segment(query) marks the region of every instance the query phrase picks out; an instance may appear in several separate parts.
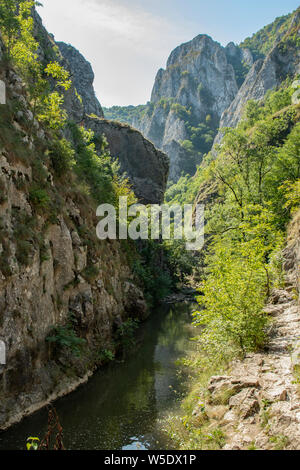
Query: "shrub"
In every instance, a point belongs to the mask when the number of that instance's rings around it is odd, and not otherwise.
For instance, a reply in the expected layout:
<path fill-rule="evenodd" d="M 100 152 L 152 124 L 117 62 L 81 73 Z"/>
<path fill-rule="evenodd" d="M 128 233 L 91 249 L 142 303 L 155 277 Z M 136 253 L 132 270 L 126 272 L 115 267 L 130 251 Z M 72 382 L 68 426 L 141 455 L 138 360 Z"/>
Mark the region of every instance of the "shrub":
<path fill-rule="evenodd" d="M 129 318 L 129 319 L 121 324 L 121 326 L 117 329 L 116 336 L 116 340 L 124 349 L 131 347 L 135 344 L 135 339 L 134 335 L 139 325 L 139 321 L 131 318 Z"/>
<path fill-rule="evenodd" d="M 71 324 L 64 326 L 55 326 L 50 334 L 46 339 L 49 343 L 53 343 L 60 348 L 66 348 L 71 351 L 72 354 L 77 357 L 80 357 L 82 350 L 82 345 L 86 344 L 86 340 L 78 337 Z"/>
<path fill-rule="evenodd" d="M 53 138 L 49 146 L 49 153 L 54 170 L 57 175 L 60 176 L 64 175 L 67 172 L 73 167 L 75 163 L 74 156 L 75 152 L 70 143 L 70 142 L 63 138 L 59 140 L 54 138 Z"/>
<path fill-rule="evenodd" d="M 50 202 L 50 198 L 46 190 L 38 188 L 34 188 L 30 190 L 29 195 L 30 202 L 38 209 L 44 209 L 48 207 Z"/>

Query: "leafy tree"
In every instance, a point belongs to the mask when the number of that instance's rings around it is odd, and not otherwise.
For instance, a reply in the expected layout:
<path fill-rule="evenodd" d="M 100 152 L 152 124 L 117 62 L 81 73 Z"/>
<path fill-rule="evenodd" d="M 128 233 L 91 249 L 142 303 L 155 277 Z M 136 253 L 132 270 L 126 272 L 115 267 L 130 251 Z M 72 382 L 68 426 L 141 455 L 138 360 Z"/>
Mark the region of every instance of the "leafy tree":
<path fill-rule="evenodd" d="M 207 167 L 203 166 L 197 171 L 204 173 L 206 178 L 212 176 L 218 186 L 219 199 L 207 208 L 206 218 L 207 222 L 206 231 L 209 241 L 206 260 L 207 274 L 202 286 L 199 301 L 201 309 L 195 316 L 196 323 L 204 326 L 204 332 L 200 339 L 206 348 L 217 355 L 223 354 L 228 356 L 239 351 L 243 353 L 260 347 L 263 342 L 267 318 L 263 311 L 263 307 L 273 285 L 281 275 L 280 264 L 274 262 L 283 245 L 285 230 L 291 211 L 299 207 L 300 149 L 300 128 L 295 106 L 291 105 L 291 89 L 287 81 L 281 89 L 269 93 L 264 102 L 258 103 L 252 102 L 248 104 L 243 122 L 235 129 L 225 129 L 225 135 L 216 159 L 207 160 Z"/>
<path fill-rule="evenodd" d="M 7 45 L 7 54 L 10 58 L 11 52 L 12 44 L 18 33 L 19 29 L 19 21 L 17 17 L 17 0 L 0 0 L 0 28 Z"/>
<path fill-rule="evenodd" d="M 223 243 L 214 244 L 214 253 L 208 259 L 210 274 L 204 282 L 202 288 L 203 295 L 198 300 L 202 309 L 196 314 L 195 323 L 206 327 L 201 337 L 201 342 L 217 355 L 221 354 L 226 357 L 226 354 L 238 351 L 245 352 L 262 346 L 267 322 L 267 316 L 263 311 L 264 302 L 266 297 L 266 288 L 267 280 L 264 265 L 264 250 L 257 238 L 248 243 L 228 245 Z"/>

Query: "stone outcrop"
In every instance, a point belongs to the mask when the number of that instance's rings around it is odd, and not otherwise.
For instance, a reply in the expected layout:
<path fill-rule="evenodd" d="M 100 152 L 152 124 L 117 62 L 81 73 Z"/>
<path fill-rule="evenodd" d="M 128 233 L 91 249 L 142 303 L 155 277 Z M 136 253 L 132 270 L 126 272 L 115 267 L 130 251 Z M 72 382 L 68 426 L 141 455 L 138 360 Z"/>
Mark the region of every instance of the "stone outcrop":
<path fill-rule="evenodd" d="M 239 123 L 243 116 L 243 112 L 246 104 L 249 100 L 262 100 L 268 91 L 277 87 L 289 76 L 294 76 L 300 72 L 300 53 L 298 48 L 290 45 L 284 40 L 291 34 L 299 38 L 300 18 L 300 11 L 296 11 L 288 31 L 284 37 L 279 35 L 278 40 L 271 52 L 263 59 L 257 60 L 252 66 L 244 82 L 232 103 L 224 112 L 220 121 L 220 128 L 229 127 L 234 127 Z M 223 135 L 220 131 L 215 140 L 215 143 L 220 143 Z"/>
<path fill-rule="evenodd" d="M 131 182 L 134 191 L 141 202 L 152 203 L 161 203 L 165 192 L 169 169 L 168 159 L 164 153 L 158 150 L 136 130 L 107 121 L 100 121 L 96 118 L 103 118 L 102 108 L 95 94 L 93 85 L 94 75 L 91 65 L 73 46 L 60 42 L 56 43 L 52 35 L 50 35 L 44 27 L 38 14 L 34 12 L 36 36 L 41 43 L 41 47 L 39 52 L 40 60 L 46 63 L 49 59 L 58 60 L 69 71 L 72 82 L 71 88 L 64 93 L 64 106 L 70 120 L 87 128 L 92 128 L 96 135 L 101 135 L 105 133 L 109 144 L 112 157 L 119 160 L 121 173 L 126 173 Z M 49 53 L 53 55 L 56 50 L 54 57 L 48 57 Z M 59 50 L 57 54 L 56 45 Z"/>
<path fill-rule="evenodd" d="M 68 64 L 68 68 L 71 74 L 72 83 L 82 100 L 85 115 L 95 115 L 100 117 L 104 117 L 104 115 L 100 104 L 95 94 L 93 85 L 94 79 L 94 73 L 91 64 L 84 58 L 82 54 L 71 45 L 60 42 L 56 42 L 62 55 L 66 60 Z"/>
<path fill-rule="evenodd" d="M 85 125 L 94 131 L 96 135 L 104 135 L 107 139 L 112 157 L 119 160 L 121 172 L 127 175 L 136 195 L 140 201 L 146 204 L 159 204 L 163 202 L 165 189 L 167 184 L 169 165 L 169 159 L 164 153 L 156 149 L 152 143 L 143 137 L 141 133 L 127 125 L 103 119 L 91 118 L 85 118 Z"/>
<path fill-rule="evenodd" d="M 205 122 L 208 115 L 216 128 L 224 110 L 228 108 L 238 91 L 235 75 L 232 65 L 228 62 L 225 50 L 221 45 L 205 35 L 199 35 L 191 41 L 176 48 L 171 54 L 168 60 L 166 69 L 158 71 L 152 93 L 150 107 L 140 122 L 135 120 L 132 124 L 136 127 L 150 140 L 170 157 L 170 180 L 177 180 L 180 176 L 186 160 L 190 157 L 187 151 L 182 147 L 181 142 L 188 139 L 188 124 L 172 104 L 178 104 L 185 107 L 193 117 L 195 123 Z M 169 99 L 169 107 L 165 101 Z"/>

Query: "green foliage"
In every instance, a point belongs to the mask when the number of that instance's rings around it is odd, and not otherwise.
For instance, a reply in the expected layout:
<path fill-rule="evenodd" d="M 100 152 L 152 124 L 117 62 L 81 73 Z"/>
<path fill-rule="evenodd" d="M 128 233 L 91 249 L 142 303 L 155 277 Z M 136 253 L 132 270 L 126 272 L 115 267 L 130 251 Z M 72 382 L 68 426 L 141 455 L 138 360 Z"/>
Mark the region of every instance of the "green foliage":
<path fill-rule="evenodd" d="M 219 199 L 207 209 L 207 224 L 206 231 L 211 243 L 206 257 L 207 275 L 201 287 L 199 302 L 201 309 L 195 316 L 196 323 L 205 327 L 200 339 L 202 346 L 216 356 L 223 356 L 255 350 L 263 345 L 267 317 L 263 312 L 264 304 L 270 292 L 273 283 L 279 275 L 278 266 L 272 262 L 282 247 L 284 231 L 290 216 L 290 208 L 299 205 L 298 182 L 300 175 L 299 144 L 300 140 L 300 125 L 296 121 L 295 108 L 290 105 L 291 89 L 286 82 L 282 89 L 269 93 L 264 103 L 250 102 L 247 107 L 244 121 L 235 129 L 227 129 L 216 160 L 210 161 L 206 170 L 218 183 Z"/>
<path fill-rule="evenodd" d="M 93 132 L 77 126 L 73 124 L 69 124 L 69 127 L 72 133 L 75 151 L 75 164 L 74 169 L 81 180 L 83 179 L 89 186 L 93 197 L 98 204 L 103 203 L 116 203 L 114 187 L 114 176 L 112 168 L 112 164 L 110 155 L 105 137 L 101 139 L 102 154 L 97 153 L 95 144 L 93 140 L 95 136 Z"/>
<path fill-rule="evenodd" d="M 30 190 L 29 194 L 30 202 L 38 209 L 44 209 L 48 207 L 49 206 L 50 198 L 46 190 L 44 189 L 38 188 L 34 188 Z"/>
<path fill-rule="evenodd" d="M 39 112 L 38 118 L 41 122 L 45 123 L 50 129 L 58 130 L 64 127 L 67 120 L 67 113 L 62 107 L 64 100 L 63 96 L 57 92 L 53 92 L 46 96 L 43 103 L 43 111 Z"/>
<path fill-rule="evenodd" d="M 40 439 L 36 437 L 29 437 L 27 440 L 26 447 L 27 451 L 37 451 L 39 447 L 39 445 Z"/>
<path fill-rule="evenodd" d="M 133 125 L 135 121 L 140 121 L 147 109 L 147 105 L 131 106 L 133 105 L 124 107 L 120 106 L 114 106 L 110 108 L 102 108 L 106 119 L 117 121 L 131 125 Z"/>
<path fill-rule="evenodd" d="M 129 318 L 129 319 L 122 323 L 117 330 L 116 335 L 116 342 L 124 348 L 127 349 L 135 345 L 135 333 L 139 326 L 139 321 L 131 318 Z"/>
<path fill-rule="evenodd" d="M 61 87 L 65 90 L 67 90 L 71 87 L 72 83 L 72 82 L 69 77 L 70 77 L 70 73 L 63 68 L 59 63 L 55 61 L 56 62 L 51 62 L 46 66 L 45 71 L 46 75 L 56 80 L 56 86 Z"/>
<path fill-rule="evenodd" d="M 62 325 L 55 326 L 50 334 L 46 339 L 48 343 L 54 343 L 59 349 L 65 348 L 70 351 L 76 357 L 80 357 L 82 351 L 82 347 L 86 344 L 86 340 L 78 337 L 75 331 L 72 321 L 71 321 L 65 326 L 60 326 Z"/>
<path fill-rule="evenodd" d="M 107 362 L 111 362 L 115 360 L 115 356 L 114 352 L 110 350 L 104 349 L 99 354 L 99 361 L 102 363 Z"/>
<path fill-rule="evenodd" d="M 82 273 L 83 277 L 90 283 L 94 281 L 99 274 L 99 270 L 96 266 L 92 265 L 89 265 L 91 266 L 86 267 L 84 271 Z"/>
<path fill-rule="evenodd" d="M 263 57 L 267 55 L 274 46 L 280 35 L 286 33 L 291 24 L 292 14 L 276 18 L 274 22 L 268 25 L 256 33 L 250 38 L 248 38 L 239 45 L 243 48 L 249 48 L 253 54 L 255 60 Z"/>
<path fill-rule="evenodd" d="M 45 123 L 51 129 L 57 130 L 62 128 L 65 126 L 67 119 L 67 115 L 66 111 L 62 107 L 64 102 L 64 98 L 62 94 L 58 91 L 53 91 L 46 95 L 43 102 L 43 107 L 41 111 L 38 116 L 39 120 Z M 72 83 L 69 78 L 70 74 L 57 62 L 52 62 L 47 65 L 44 72 L 47 76 L 53 78 L 56 82 L 56 87 L 61 88 L 66 91 L 70 88 Z"/>
<path fill-rule="evenodd" d="M 181 119 L 184 121 L 190 120 L 189 119 L 191 115 L 191 110 L 182 105 L 178 103 L 173 103 L 171 106 L 171 110 Z"/>
<path fill-rule="evenodd" d="M 196 315 L 195 323 L 206 327 L 200 339 L 202 346 L 217 355 L 221 354 L 225 356 L 228 351 L 240 351 L 244 353 L 249 350 L 255 350 L 263 345 L 265 329 L 267 322 L 267 315 L 262 312 L 267 292 L 267 279 L 264 262 L 264 250 L 259 241 L 255 239 L 242 244 L 236 243 L 230 248 L 222 239 L 214 248 L 214 252 L 207 260 L 209 267 L 209 274 L 201 288 L 203 295 L 197 299 L 202 308 Z"/>
<path fill-rule="evenodd" d="M 192 275 L 195 265 L 196 261 L 194 256 L 192 252 L 187 250 L 185 246 L 186 240 L 166 240 L 163 245 L 168 263 L 172 274 L 172 278 L 177 281 L 184 282 L 186 277 Z"/>
<path fill-rule="evenodd" d="M 64 127 L 66 120 L 66 114 L 62 107 L 64 100 L 63 95 L 57 90 L 51 91 L 49 81 L 45 77 L 51 78 L 54 84 L 53 88 L 57 88 L 66 90 L 70 88 L 71 84 L 69 77 L 69 73 L 57 62 L 53 61 L 48 64 L 45 69 L 38 56 L 39 43 L 34 36 L 34 21 L 32 15 L 33 7 L 39 3 L 33 0 L 15 1 L 6 1 L 0 3 L 0 24 L 3 28 L 7 51 L 8 56 L 25 82 L 32 106 L 33 112 L 33 117 L 37 117 L 40 121 L 44 123 L 51 129 L 60 129 Z"/>
<path fill-rule="evenodd" d="M 73 168 L 75 161 L 74 157 L 75 153 L 70 142 L 64 138 L 61 139 L 57 138 L 53 138 L 49 144 L 49 153 L 51 160 L 55 173 L 59 176 L 63 175 Z"/>
<path fill-rule="evenodd" d="M 166 253 L 163 247 L 156 243 L 151 241 L 149 241 L 140 248 L 139 253 L 141 258 L 134 260 L 132 267 L 134 273 L 138 279 L 146 294 L 149 304 L 156 304 L 170 293 L 172 289 L 174 281 L 168 271 Z"/>
<path fill-rule="evenodd" d="M 281 189 L 284 189 L 286 201 L 284 207 L 292 212 L 298 209 L 300 205 L 300 179 L 296 180 L 298 181 L 292 183 L 287 181 L 285 185 L 283 185 Z"/>
<path fill-rule="evenodd" d="M 12 43 L 14 39 L 18 33 L 19 27 L 19 22 L 17 18 L 17 4 L 16 0 L 0 0 L 0 28 L 3 36 L 6 41 L 7 45 L 7 52 L 10 57 Z"/>

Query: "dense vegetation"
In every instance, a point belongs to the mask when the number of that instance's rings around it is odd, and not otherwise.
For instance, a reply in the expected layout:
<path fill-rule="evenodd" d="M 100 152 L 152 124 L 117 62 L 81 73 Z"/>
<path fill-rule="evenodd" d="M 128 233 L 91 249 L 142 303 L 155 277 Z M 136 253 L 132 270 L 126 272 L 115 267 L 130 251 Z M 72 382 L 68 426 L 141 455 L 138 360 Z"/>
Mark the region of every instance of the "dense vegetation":
<path fill-rule="evenodd" d="M 112 106 L 111 108 L 107 108 L 103 107 L 103 111 L 106 119 L 117 121 L 124 123 L 129 124 L 134 126 L 134 123 L 140 121 L 147 109 L 147 105 L 143 105 L 135 106 L 131 105 L 129 106 Z"/>
<path fill-rule="evenodd" d="M 168 423 L 168 433 L 176 442 L 179 448 L 215 448 L 223 444 L 222 433 L 216 428 L 215 436 L 207 432 L 208 421 L 204 417 L 202 424 L 192 419 L 193 408 L 199 400 L 199 390 L 205 391 L 209 376 L 222 372 L 232 357 L 243 356 L 250 351 L 256 351 L 263 346 L 268 332 L 269 317 L 264 311 L 264 306 L 273 287 L 279 287 L 283 284 L 282 260 L 281 256 L 287 225 L 292 215 L 300 206 L 300 106 L 292 105 L 291 97 L 295 90 L 287 80 L 280 89 L 268 93 L 263 103 L 252 101 L 248 103 L 243 120 L 236 129 L 227 129 L 216 159 L 208 154 L 191 183 L 193 188 L 188 188 L 188 178 L 181 178 L 177 185 L 177 190 L 170 188 L 167 194 L 170 202 L 192 198 L 195 187 L 202 188 L 211 185 L 216 196 L 206 206 L 206 245 L 205 274 L 201 282 L 198 300 L 199 308 L 194 317 L 194 322 L 203 328 L 201 335 L 197 338 L 198 353 L 190 359 L 183 360 L 183 364 L 195 378 L 190 393 L 183 403 L 184 418 L 172 417 Z"/>
<path fill-rule="evenodd" d="M 270 51 L 278 40 L 280 38 L 286 33 L 290 26 L 293 14 L 288 15 L 276 18 L 274 22 L 266 26 L 262 29 L 256 33 L 250 38 L 246 38 L 240 45 L 240 47 L 245 48 L 249 48 L 254 56 L 254 60 L 265 57 Z"/>
<path fill-rule="evenodd" d="M 135 196 L 126 178 L 119 175 L 118 162 L 112 162 L 106 138 L 71 122 L 65 109 L 65 92 L 73 87 L 68 71 L 63 68 L 60 54 L 56 46 L 40 57 L 40 40 L 46 40 L 35 29 L 32 10 L 37 3 L 32 0 L 16 1 L 0 0 L 0 25 L 3 39 L 6 47 L 5 54 L 1 62 L 1 70 L 8 71 L 15 70 L 23 80 L 25 88 L 23 92 L 25 99 L 21 101 L 12 96 L 9 89 L 7 106 L 1 108 L 0 119 L 0 140 L 4 148 L 8 149 L 12 157 L 24 160 L 33 169 L 33 181 L 20 181 L 19 188 L 27 192 L 32 209 L 32 216 L 17 210 L 13 212 L 13 233 L 9 234 L 0 221 L 0 241 L 5 248 L 0 255 L 0 269 L 6 276 L 11 276 L 8 260 L 10 256 L 8 237 L 13 237 L 13 241 L 16 245 L 16 258 L 20 265 L 30 266 L 33 260 L 34 248 L 39 248 L 41 263 L 49 259 L 45 241 L 46 231 L 50 224 L 56 224 L 59 215 L 63 215 L 69 227 L 77 230 L 84 245 L 88 247 L 87 268 L 80 274 L 91 284 L 99 274 L 92 261 L 103 255 L 103 245 L 97 239 L 95 231 L 96 224 L 95 209 L 100 203 L 110 203 L 118 207 L 118 196 L 128 196 L 128 204 L 136 202 Z M 150 305 L 168 293 L 173 282 L 170 275 L 164 274 L 157 264 L 148 262 L 157 247 L 151 247 L 140 249 L 138 245 L 129 241 L 123 241 L 119 247 L 124 262 L 129 263 L 135 276 L 135 280 L 145 291 Z M 81 338 L 82 332 L 71 323 L 65 325 L 54 325 L 52 333 L 48 339 L 58 348 L 65 348 L 74 355 L 80 355 L 85 343 Z M 73 200 L 85 216 L 85 225 L 79 225 L 70 218 L 65 208 L 67 199 Z M 116 348 L 124 346 L 129 336 L 123 330 L 115 341 Z M 21 130 L 16 129 L 14 123 L 17 114 L 22 126 Z M 111 288 L 109 279 L 105 279 L 105 287 L 109 292 Z M 99 358 L 100 363 L 112 353 L 108 352 Z M 1 203 L 5 201 L 5 195 L 1 191 L 0 198 Z M 61 298 L 56 299 L 59 308 Z M 41 218 L 44 222 L 42 227 L 40 222 Z M 0 191 L 2 182 L 0 178 Z"/>

